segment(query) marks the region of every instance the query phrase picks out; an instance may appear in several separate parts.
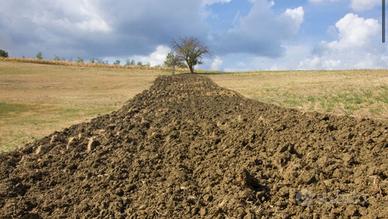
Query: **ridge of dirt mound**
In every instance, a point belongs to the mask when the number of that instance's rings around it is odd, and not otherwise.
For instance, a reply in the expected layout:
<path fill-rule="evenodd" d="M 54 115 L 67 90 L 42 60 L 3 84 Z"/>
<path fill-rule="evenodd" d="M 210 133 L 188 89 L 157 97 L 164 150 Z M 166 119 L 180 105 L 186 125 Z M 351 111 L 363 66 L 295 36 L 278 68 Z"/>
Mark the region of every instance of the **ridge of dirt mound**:
<path fill-rule="evenodd" d="M 32 143 L 20 150 L 0 155 L 0 218 L 55 218 L 60 217 L 69 218 L 128 218 L 245 218 L 272 217 L 283 218 L 294 217 L 310 218 L 325 217 L 329 218 L 367 216 L 371 218 L 387 216 L 388 186 L 388 126 L 387 122 L 325 115 L 316 113 L 306 113 L 265 104 L 244 98 L 234 92 L 219 87 L 208 78 L 194 75 L 178 75 L 158 78 L 150 89 L 136 96 L 118 111 L 93 119 L 89 122 L 76 125 Z"/>

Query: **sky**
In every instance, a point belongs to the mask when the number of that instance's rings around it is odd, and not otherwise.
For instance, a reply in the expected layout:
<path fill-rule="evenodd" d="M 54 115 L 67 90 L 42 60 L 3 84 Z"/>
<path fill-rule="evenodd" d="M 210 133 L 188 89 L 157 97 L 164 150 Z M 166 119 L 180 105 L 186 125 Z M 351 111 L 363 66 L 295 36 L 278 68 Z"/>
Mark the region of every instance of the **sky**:
<path fill-rule="evenodd" d="M 40 51 L 46 58 L 61 57 L 68 59 L 82 58 L 87 59 L 97 58 L 111 61 L 132 59 L 153 65 L 162 64 L 174 39 L 194 36 L 208 46 L 211 52 L 204 60 L 203 69 L 230 71 L 302 69 L 351 69 L 388 68 L 388 44 L 381 44 L 381 0 L 117 0 L 113 1 L 103 0 L 0 0 L 0 49 L 7 50 L 11 57 L 33 57 Z"/>

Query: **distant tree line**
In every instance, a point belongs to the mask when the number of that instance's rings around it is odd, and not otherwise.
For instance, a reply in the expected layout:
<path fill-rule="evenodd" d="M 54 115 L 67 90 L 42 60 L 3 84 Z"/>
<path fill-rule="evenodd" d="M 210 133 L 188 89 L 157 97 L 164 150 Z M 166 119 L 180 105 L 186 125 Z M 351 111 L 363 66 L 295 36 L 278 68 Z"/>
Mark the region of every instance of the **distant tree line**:
<path fill-rule="evenodd" d="M 192 37 L 188 37 L 177 40 L 174 40 L 172 44 L 172 51 L 168 53 L 165 60 L 164 65 L 165 66 L 173 69 L 174 74 L 176 68 L 183 68 L 187 67 L 190 71 L 190 73 L 194 73 L 196 65 L 202 64 L 202 60 L 204 56 L 209 54 L 209 49 L 201 42 L 196 38 Z M 96 58 L 92 58 L 86 62 L 82 57 L 78 57 L 74 62 L 80 63 L 105 64 L 109 64 L 109 61 L 101 59 Z M 133 59 L 129 59 L 125 62 L 124 66 L 150 66 L 150 63 L 142 63 L 141 61 L 137 61 Z M 71 59 L 60 58 L 59 56 L 54 56 L 53 61 L 68 61 L 73 62 L 73 60 Z M 38 60 L 44 60 L 43 52 L 38 52 L 34 57 Z M 8 52 L 4 50 L 0 49 L 0 57 L 8 57 Z M 121 65 L 121 60 L 116 60 L 112 63 L 115 65 Z"/>
<path fill-rule="evenodd" d="M 55 55 L 53 59 L 55 61 L 67 61 L 71 62 L 75 61 L 77 63 L 82 63 L 101 64 L 110 64 L 108 60 L 101 59 L 97 58 L 92 58 L 89 60 L 85 60 L 81 57 L 77 57 L 75 60 L 71 59 L 62 58 L 58 56 Z M 127 59 L 124 65 L 125 66 L 150 66 L 150 64 L 148 63 L 144 63 L 140 61 L 137 61 L 133 59 Z M 44 58 L 43 54 L 42 52 L 38 52 L 35 56 L 35 58 L 39 60 L 43 60 Z M 111 64 L 116 65 L 120 65 L 123 63 L 119 60 L 116 60 Z"/>

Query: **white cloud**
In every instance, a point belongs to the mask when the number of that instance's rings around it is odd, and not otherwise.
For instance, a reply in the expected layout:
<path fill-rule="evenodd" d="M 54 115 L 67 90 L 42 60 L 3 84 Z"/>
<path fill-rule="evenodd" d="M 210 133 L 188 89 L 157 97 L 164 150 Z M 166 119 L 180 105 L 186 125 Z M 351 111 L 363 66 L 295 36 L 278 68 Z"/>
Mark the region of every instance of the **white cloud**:
<path fill-rule="evenodd" d="M 221 67 L 223 63 L 223 60 L 221 58 L 217 56 L 217 57 L 214 58 L 211 64 L 210 69 L 213 70 L 221 70 Z"/>
<path fill-rule="evenodd" d="M 311 47 L 305 43 L 300 45 L 296 44 L 289 44 L 283 45 L 285 51 L 283 55 L 279 57 L 275 58 L 255 56 L 250 55 L 238 54 L 233 54 L 222 57 L 224 63 L 222 67 L 225 71 L 240 71 L 263 70 L 282 70 L 297 69 L 301 59 L 311 56 Z"/>
<path fill-rule="evenodd" d="M 150 54 L 148 58 L 150 60 L 148 61 L 151 65 L 152 66 L 159 65 L 163 64 L 165 60 L 167 55 L 171 50 L 169 47 L 163 45 L 159 45 L 154 52 Z"/>
<path fill-rule="evenodd" d="M 206 37 L 207 29 L 201 1 L 195 0 L 166 0 L 162 1 L 156 0 L 119 0 L 115 1 L 103 0 L 5 0 L 0 0 L 0 38 L 8 40 L 0 42 L 0 46 L 7 49 L 13 56 L 32 56 L 41 50 L 46 57 L 61 56 L 68 58 L 80 56 L 85 58 L 100 57 L 110 57 L 114 56 L 121 57 L 138 54 L 143 55 L 151 53 L 157 45 L 167 44 L 175 37 L 191 36 L 200 37 Z"/>
<path fill-rule="evenodd" d="M 343 0 L 309 0 L 310 3 L 317 4 L 326 3 L 330 3 L 342 1 Z"/>
<path fill-rule="evenodd" d="M 85 0 L 81 1 L 75 0 L 57 0 L 53 5 L 52 1 L 46 0 L 37 0 L 33 2 L 16 0 L 12 1 L 0 1 L 1 4 L 0 11 L 2 19 L 11 22 L 17 28 L 22 25 L 28 24 L 45 28 L 57 31 L 65 32 L 69 31 L 73 32 L 77 31 L 86 32 L 107 32 L 111 30 L 111 28 L 107 21 L 101 16 L 99 11 L 92 0 Z"/>
<path fill-rule="evenodd" d="M 287 43 L 283 44 L 285 51 L 283 55 L 279 57 L 264 57 L 240 54 L 232 54 L 221 57 L 225 63 L 221 67 L 227 71 L 232 71 L 243 70 L 247 71 L 256 69 L 261 70 L 275 70 L 298 69 L 357 69 L 380 68 L 388 68 L 388 51 L 384 45 L 380 43 L 381 32 L 378 20 L 369 18 L 365 18 L 355 14 L 349 13 L 337 21 L 334 27 L 336 32 L 335 39 L 328 42 L 322 42 L 317 45 L 313 42 Z"/>
<path fill-rule="evenodd" d="M 309 0 L 310 3 L 315 4 L 324 4 L 340 2 L 349 2 L 351 9 L 357 12 L 360 12 L 369 10 L 373 9 L 381 4 L 381 0 Z"/>
<path fill-rule="evenodd" d="M 346 15 L 336 23 L 336 27 L 338 31 L 339 35 L 339 39 L 335 41 L 325 44 L 331 49 L 349 49 L 362 48 L 364 49 L 369 46 L 369 44 L 376 41 L 376 37 L 380 32 L 380 26 L 378 21 L 374 19 L 366 19 L 352 13 Z"/>
<path fill-rule="evenodd" d="M 338 38 L 330 42 L 322 42 L 320 46 L 316 50 L 316 54 L 313 54 L 311 58 L 307 58 L 301 61 L 299 67 L 305 69 L 317 69 L 321 68 L 328 69 L 338 69 L 381 68 L 387 67 L 388 63 L 386 62 L 387 50 L 380 44 L 380 25 L 377 20 L 364 18 L 350 12 L 338 21 L 335 26 L 338 32 Z"/>
<path fill-rule="evenodd" d="M 168 45 L 173 38 L 192 36 L 199 38 L 210 47 L 215 58 L 209 60 L 204 67 L 215 69 L 238 69 L 242 70 L 263 69 L 312 68 L 345 68 L 384 67 L 388 66 L 388 55 L 386 49 L 380 44 L 380 25 L 377 19 L 365 18 L 352 13 L 346 15 L 333 26 L 334 30 L 328 41 L 319 43 L 306 41 L 310 33 L 298 34 L 304 22 L 307 9 L 301 6 L 280 11 L 274 8 L 275 0 L 249 0 L 251 8 L 246 12 L 241 12 L 234 20 L 224 24 L 208 22 L 208 13 L 218 13 L 208 6 L 216 4 L 228 4 L 233 0 L 120 0 L 114 1 L 100 0 L 0 0 L 0 46 L 14 56 L 32 56 L 41 50 L 46 58 L 57 54 L 68 58 L 73 57 L 94 58 L 109 57 L 109 61 L 118 58 L 124 62 L 127 57 L 153 65 L 162 64 L 169 50 Z M 312 4 L 349 3 L 349 9 L 355 11 L 363 11 L 375 8 L 381 0 L 308 0 Z M 221 17 L 228 15 L 214 14 Z M 319 16 L 317 19 L 326 19 Z"/>
<path fill-rule="evenodd" d="M 283 13 L 279 14 L 272 8 L 274 3 L 272 1 L 264 0 L 256 0 L 252 2 L 252 7 L 247 15 L 238 17 L 240 18 L 233 27 L 226 31 L 226 33 L 222 33 L 212 38 L 217 40 L 214 42 L 217 52 L 221 55 L 236 53 L 243 53 L 271 57 L 276 57 L 281 55 L 283 51 L 281 44 L 297 34 L 304 19 L 304 10 L 302 6 L 294 9 L 286 9 Z"/>
<path fill-rule="evenodd" d="M 162 65 L 163 64 L 165 60 L 167 55 L 171 50 L 170 48 L 164 45 L 160 45 L 156 47 L 155 51 L 150 54 L 147 56 L 131 56 L 130 59 L 133 59 L 137 61 L 140 61 L 145 64 L 147 63 L 151 65 L 152 66 Z"/>
<path fill-rule="evenodd" d="M 7 49 L 14 56 L 34 56 L 38 51 L 42 51 L 45 57 L 52 57 L 56 55 L 67 58 L 81 57 L 85 59 L 94 58 L 107 58 L 112 61 L 118 58 L 122 61 L 127 57 L 132 57 L 136 56 L 137 60 L 155 65 L 161 64 L 167 49 L 159 45 L 168 45 L 173 38 L 192 36 L 196 37 L 208 45 L 214 54 L 221 59 L 214 60 L 213 67 L 219 68 L 222 64 L 222 56 L 235 53 L 250 54 L 254 56 L 279 57 L 284 51 L 282 44 L 296 35 L 304 19 L 304 8 L 300 7 L 279 12 L 273 9 L 274 1 L 270 0 L 250 0 L 251 7 L 248 13 L 237 17 L 234 23 L 229 26 L 224 26 L 207 22 L 207 14 L 210 10 L 209 6 L 215 4 L 227 4 L 233 0 L 119 0 L 115 1 L 103 0 L 0 0 L 0 47 Z M 212 32 L 211 24 L 220 26 L 219 30 Z M 212 67 L 210 62 L 206 67 Z"/>
<path fill-rule="evenodd" d="M 233 0 L 202 0 L 202 4 L 207 5 L 211 5 L 220 3 L 225 4 L 225 3 L 229 3 Z"/>
<path fill-rule="evenodd" d="M 358 11 L 363 11 L 370 10 L 374 8 L 380 4 L 381 4 L 381 0 L 351 0 L 351 6 L 353 10 Z"/>
<path fill-rule="evenodd" d="M 300 27 L 302 24 L 304 20 L 304 8 L 302 7 L 297 7 L 299 8 L 290 9 L 286 9 L 285 13 L 284 11 L 284 16 L 285 16 L 291 20 L 290 25 L 294 26 L 293 27 L 293 31 L 296 33 L 299 31 Z"/>

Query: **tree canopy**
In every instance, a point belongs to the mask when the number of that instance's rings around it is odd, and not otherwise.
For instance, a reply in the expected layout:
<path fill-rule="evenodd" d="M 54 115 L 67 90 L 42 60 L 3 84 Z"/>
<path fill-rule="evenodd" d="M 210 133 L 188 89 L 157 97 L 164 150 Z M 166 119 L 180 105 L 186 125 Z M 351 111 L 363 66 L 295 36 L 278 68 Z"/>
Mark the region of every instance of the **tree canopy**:
<path fill-rule="evenodd" d="M 209 49 L 201 42 L 196 38 L 192 37 L 188 37 L 179 40 L 175 40 L 173 43 L 173 48 L 176 54 L 177 58 L 184 61 L 188 67 L 190 71 L 190 73 L 194 73 L 194 67 L 199 64 L 202 64 L 202 59 L 205 55 L 209 54 Z"/>

